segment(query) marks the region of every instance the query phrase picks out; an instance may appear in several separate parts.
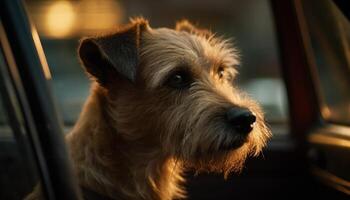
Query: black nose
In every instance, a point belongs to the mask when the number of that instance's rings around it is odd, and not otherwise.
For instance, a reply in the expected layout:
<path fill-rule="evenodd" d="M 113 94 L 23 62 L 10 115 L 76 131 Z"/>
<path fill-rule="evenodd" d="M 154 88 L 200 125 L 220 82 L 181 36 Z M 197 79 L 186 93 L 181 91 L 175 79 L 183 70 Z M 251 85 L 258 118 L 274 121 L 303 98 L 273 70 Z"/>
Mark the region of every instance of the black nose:
<path fill-rule="evenodd" d="M 228 109 L 226 113 L 226 117 L 230 125 L 233 126 L 233 127 L 237 133 L 244 134 L 244 135 L 248 134 L 252 131 L 254 122 L 256 121 L 256 117 L 249 109 L 237 107 L 233 107 L 233 108 Z"/>

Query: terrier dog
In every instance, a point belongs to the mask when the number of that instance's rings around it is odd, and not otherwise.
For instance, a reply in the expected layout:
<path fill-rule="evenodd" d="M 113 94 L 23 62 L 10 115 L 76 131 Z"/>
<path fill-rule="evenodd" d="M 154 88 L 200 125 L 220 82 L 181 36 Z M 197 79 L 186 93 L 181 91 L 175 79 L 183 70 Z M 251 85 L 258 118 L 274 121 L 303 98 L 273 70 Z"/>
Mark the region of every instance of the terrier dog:
<path fill-rule="evenodd" d="M 235 86 L 233 80 L 237 74 L 236 67 L 239 63 L 239 57 L 237 51 L 229 41 L 217 37 L 209 31 L 197 28 L 185 20 L 178 23 L 175 29 L 160 28 L 156 29 L 151 28 L 145 19 L 139 18 L 133 20 L 127 25 L 105 35 L 82 39 L 78 52 L 83 66 L 93 81 L 91 93 L 74 128 L 66 137 L 76 173 L 81 186 L 111 198 L 141 200 L 168 200 L 182 198 L 186 196 L 181 184 L 185 181 L 182 176 L 184 170 L 190 168 L 200 172 L 204 171 L 219 172 L 226 176 L 231 172 L 239 172 L 248 155 L 258 155 L 271 134 L 265 122 L 262 111 L 258 104 Z"/>

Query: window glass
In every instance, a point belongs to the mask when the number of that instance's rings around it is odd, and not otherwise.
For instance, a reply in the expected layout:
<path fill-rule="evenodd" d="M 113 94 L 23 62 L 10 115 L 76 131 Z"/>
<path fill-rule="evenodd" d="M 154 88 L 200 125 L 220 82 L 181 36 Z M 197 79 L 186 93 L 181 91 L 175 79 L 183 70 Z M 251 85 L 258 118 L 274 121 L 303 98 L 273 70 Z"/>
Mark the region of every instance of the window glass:
<path fill-rule="evenodd" d="M 349 20 L 345 17 L 337 6 L 331 0 L 313 0 L 311 1 L 303 1 L 303 8 L 312 47 L 312 50 L 319 80 L 320 97 L 323 102 L 322 109 L 322 114 L 325 119 L 329 121 L 344 124 L 350 124 L 350 25 Z"/>
<path fill-rule="evenodd" d="M 0 189 L 0 199 L 22 199 L 33 190 L 34 187 L 38 180 L 37 177 L 37 172 L 32 153 L 28 149 L 29 142 L 21 119 L 17 118 L 18 122 L 13 122 L 17 120 L 12 120 L 12 126 L 10 126 L 11 122 L 6 108 L 10 105 L 4 104 L 6 95 L 3 90 L 3 85 L 1 85 L 0 90 Z M 5 69 L 5 65 L 4 58 L 0 50 L 0 69 Z M 18 105 L 15 105 L 15 115 L 20 115 Z M 15 126 L 17 130 L 10 129 Z M 1 74 L 5 71 L 1 70 Z M 0 80 L 0 84 L 2 84 L 2 80 Z M 6 75 L 5 73 L 0 75 Z"/>
<path fill-rule="evenodd" d="M 280 65 L 277 51 L 276 38 L 269 1 L 265 0 L 260 1 L 248 0 L 243 2 L 238 0 L 228 1 L 224 0 L 210 1 L 188 1 L 182 0 L 178 1 L 170 0 L 141 1 L 135 0 L 107 1 L 33 1 L 27 0 L 29 11 L 38 29 L 52 74 L 54 91 L 58 101 L 66 125 L 73 125 L 88 94 L 89 83 L 79 64 L 76 51 L 80 37 L 93 34 L 115 26 L 122 23 L 126 23 L 131 16 L 143 16 L 149 20 L 152 27 L 174 27 L 176 21 L 186 18 L 204 28 L 209 28 L 225 38 L 234 38 L 233 41 L 241 52 L 242 63 L 238 70 L 240 74 L 237 81 L 240 87 L 262 104 L 269 124 L 286 126 L 287 119 L 285 87 L 281 79 L 279 69 Z"/>

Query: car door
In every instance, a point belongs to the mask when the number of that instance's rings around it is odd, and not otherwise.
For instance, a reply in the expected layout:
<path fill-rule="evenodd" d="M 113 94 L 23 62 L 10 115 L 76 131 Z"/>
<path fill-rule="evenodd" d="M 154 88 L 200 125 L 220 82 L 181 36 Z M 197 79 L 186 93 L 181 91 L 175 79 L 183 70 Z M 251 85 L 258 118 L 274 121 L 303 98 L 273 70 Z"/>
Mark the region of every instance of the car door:
<path fill-rule="evenodd" d="M 279 31 L 280 42 L 284 64 L 283 70 L 289 98 L 292 132 L 299 137 L 299 150 L 308 162 L 307 166 L 312 174 L 324 184 L 344 193 L 350 195 L 350 95 L 350 70 L 349 49 L 350 39 L 349 6 L 345 1 L 319 0 L 302 1 L 295 0 L 286 2 L 273 1 L 276 19 Z M 333 196 L 334 199 L 341 198 Z"/>

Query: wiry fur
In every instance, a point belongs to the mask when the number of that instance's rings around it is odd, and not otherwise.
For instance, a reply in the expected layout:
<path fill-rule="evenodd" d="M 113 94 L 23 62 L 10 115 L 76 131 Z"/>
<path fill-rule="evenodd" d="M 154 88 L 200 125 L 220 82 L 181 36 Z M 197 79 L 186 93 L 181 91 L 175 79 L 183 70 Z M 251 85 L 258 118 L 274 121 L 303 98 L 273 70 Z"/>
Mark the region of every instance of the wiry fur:
<path fill-rule="evenodd" d="M 226 176 L 231 172 L 240 170 L 246 157 L 250 155 L 258 155 L 270 135 L 270 131 L 265 124 L 262 111 L 257 103 L 233 86 L 232 81 L 236 74 L 235 66 L 239 63 L 237 51 L 232 46 L 229 41 L 218 39 L 208 32 L 192 31 L 193 27 L 189 27 L 186 21 L 181 23 L 177 26 L 177 30 L 167 29 L 152 29 L 148 27 L 140 36 L 139 51 L 139 61 L 136 79 L 132 82 L 119 75 L 115 76 L 108 84 L 102 85 L 96 82 L 92 84 L 91 94 L 86 103 L 77 123 L 67 138 L 71 156 L 74 162 L 74 167 L 81 185 L 102 194 L 119 199 L 168 200 L 185 197 L 185 193 L 180 183 L 184 182 L 182 176 L 183 170 L 190 167 L 199 171 L 208 171 L 223 172 Z M 220 151 L 219 146 L 237 139 L 242 136 L 232 134 L 223 121 L 225 117 L 224 113 L 229 108 L 234 106 L 248 108 L 256 114 L 257 120 L 253 130 L 249 135 L 246 142 L 241 146 L 229 151 Z M 164 83 L 169 75 L 178 68 L 185 68 L 194 76 L 194 81 L 188 90 L 178 90 L 167 87 Z M 220 67 L 225 69 L 224 78 L 220 79 L 216 73 Z"/>
<path fill-rule="evenodd" d="M 119 120 L 119 114 L 114 113 L 118 108 L 119 101 L 106 95 L 104 89 L 97 85 L 93 85 L 92 94 L 88 99 L 80 118 L 72 132 L 68 135 L 67 140 L 71 150 L 71 155 L 74 161 L 74 167 L 78 173 L 78 177 L 82 185 L 88 188 L 92 188 L 102 194 L 123 199 L 168 199 L 168 197 L 175 195 L 181 196 L 182 192 L 177 187 L 177 183 L 182 180 L 181 175 L 181 166 L 176 164 L 175 159 L 167 157 L 157 149 L 152 147 L 157 144 L 152 140 L 151 135 L 147 136 L 145 135 L 135 134 L 132 127 L 123 129 L 122 126 L 110 126 L 118 121 L 121 123 L 127 123 L 128 119 L 124 122 Z M 147 116 L 140 116 L 140 118 L 146 118 Z M 124 95 L 122 90 L 119 95 Z"/>

